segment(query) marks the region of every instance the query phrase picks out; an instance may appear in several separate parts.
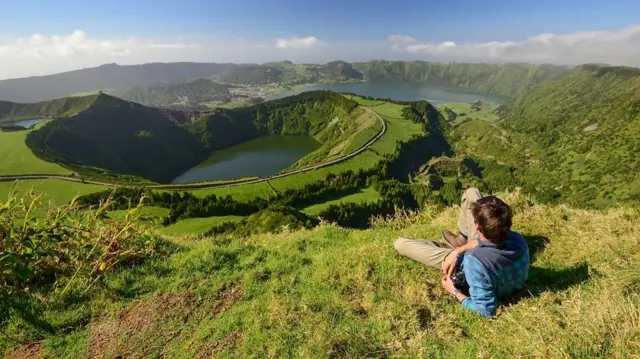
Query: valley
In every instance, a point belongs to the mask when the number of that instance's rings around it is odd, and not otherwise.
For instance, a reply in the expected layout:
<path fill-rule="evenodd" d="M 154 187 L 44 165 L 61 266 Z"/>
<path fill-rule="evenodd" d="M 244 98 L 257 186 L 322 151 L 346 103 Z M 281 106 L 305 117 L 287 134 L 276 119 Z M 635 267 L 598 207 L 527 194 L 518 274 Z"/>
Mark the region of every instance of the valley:
<path fill-rule="evenodd" d="M 374 62 L 301 65 L 286 62 L 257 65 L 202 66 L 199 79 L 172 77 L 170 84 L 126 82 L 133 87 L 30 103 L 0 102 L 0 150 L 0 210 L 0 220 L 13 234 L 26 233 L 43 251 L 32 251 L 46 260 L 27 259 L 39 277 L 26 271 L 29 281 L 16 280 L 11 286 L 31 286 L 48 302 L 35 304 L 33 297 L 14 297 L 22 305 L 36 305 L 52 333 L 20 314 L 8 314 L 4 328 L 12 336 L 41 343 L 61 358 L 104 342 L 100 353 L 162 356 L 167 346 L 186 357 L 210 352 L 191 337 L 235 338 L 236 331 L 245 335 L 224 353 L 259 354 L 251 335 L 264 336 L 264 347 L 285 357 L 290 344 L 318 353 L 358 357 L 381 349 L 369 339 L 387 343 L 400 340 L 393 330 L 372 330 L 400 323 L 410 338 L 438 344 L 432 352 L 457 357 L 467 348 L 450 344 L 450 336 L 496 353 L 513 353 L 507 345 L 467 338 L 460 330 L 518 330 L 534 310 L 542 312 L 553 335 L 525 322 L 527 337 L 564 348 L 595 337 L 580 330 L 584 325 L 601 328 L 599 319 L 573 313 L 572 298 L 583 295 L 582 304 L 595 311 L 606 307 L 606 319 L 628 324 L 636 312 L 634 304 L 613 287 L 633 288 L 638 247 L 631 239 L 620 245 L 607 226 L 614 222 L 617 233 L 634 233 L 639 192 L 637 148 L 640 119 L 640 70 L 591 64 L 572 68 L 520 64 L 447 66 L 418 62 Z M 507 319 L 489 325 L 443 304 L 445 296 L 433 290 L 442 276 L 396 257 L 391 239 L 403 235 L 439 239 L 443 228 L 453 228 L 461 191 L 470 185 L 506 197 L 515 210 L 515 222 L 536 254 L 531 274 L 532 291 L 539 294 L 503 310 Z M 135 327 L 145 324 L 140 334 L 123 325 L 99 343 L 105 325 L 115 315 Z M 310 342 L 307 333 L 319 326 L 331 333 L 337 326 L 345 330 Z M 598 241 L 624 247 L 624 257 L 594 245 Z M 515 350 L 524 356 L 549 354 L 536 347 Z M 423 353 L 422 342 L 402 350 L 415 357 Z M 138 308 L 153 313 L 152 318 L 132 318 Z M 0 350 L 17 347 L 12 341 L 0 338 Z M 156 349 L 146 347 L 149 337 L 162 342 Z M 633 337 L 625 328 L 617 328 L 620 336 Z M 97 81 L 116 89 L 123 83 Z M 458 325 L 449 323 L 452 316 L 464 318 Z M 560 282 L 558 291 L 549 289 L 549 282 Z M 247 319 L 246 312 L 268 314 Z M 242 95 L 267 88 L 260 96 Z M 603 304 L 598 298 L 606 295 L 612 300 Z M 569 340 L 564 332 L 578 333 Z M 99 70 L 120 71 L 120 66 Z M 234 96 L 252 100 L 235 102 Z"/>

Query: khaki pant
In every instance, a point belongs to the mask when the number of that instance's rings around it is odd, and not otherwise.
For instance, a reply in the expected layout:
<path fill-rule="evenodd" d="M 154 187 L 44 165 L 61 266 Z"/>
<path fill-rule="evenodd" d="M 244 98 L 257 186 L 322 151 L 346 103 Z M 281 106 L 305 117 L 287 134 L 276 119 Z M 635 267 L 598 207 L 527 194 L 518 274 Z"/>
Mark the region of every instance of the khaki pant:
<path fill-rule="evenodd" d="M 402 255 L 427 265 L 438 269 L 442 269 L 442 263 L 447 256 L 453 249 L 444 242 L 400 237 L 395 241 L 394 246 L 398 253 Z M 459 230 L 461 234 L 473 239 L 475 236 L 475 229 L 476 225 L 471 212 L 472 204 L 483 196 L 477 188 L 469 188 L 464 193 L 461 200 L 461 205 L 459 221 Z"/>

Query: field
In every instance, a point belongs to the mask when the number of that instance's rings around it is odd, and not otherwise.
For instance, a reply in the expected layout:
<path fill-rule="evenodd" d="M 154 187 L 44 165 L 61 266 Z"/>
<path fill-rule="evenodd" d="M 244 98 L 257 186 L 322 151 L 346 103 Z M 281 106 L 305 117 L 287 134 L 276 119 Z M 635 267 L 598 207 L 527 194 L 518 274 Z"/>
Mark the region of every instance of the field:
<path fill-rule="evenodd" d="M 498 318 L 489 321 L 466 310 L 440 288 L 441 273 L 400 256 L 394 251 L 393 240 L 402 234 L 423 238 L 439 238 L 441 230 L 456 228 L 458 208 L 429 209 L 422 213 L 376 222 L 374 229 L 360 231 L 324 225 L 314 229 L 276 235 L 259 235 L 246 238 L 217 237 L 198 241 L 175 240 L 176 251 L 132 268 L 108 273 L 101 285 L 94 286 L 78 300 L 47 307 L 40 318 L 56 330 L 30 332 L 24 319 L 12 315 L 5 335 L 28 342 L 23 347 L 1 335 L 0 349 L 19 347 L 6 355 L 11 358 L 26 352 L 56 358 L 103 356 L 184 358 L 213 356 L 226 358 L 255 357 L 351 357 L 464 358 L 486 357 L 567 358 L 633 358 L 640 350 L 640 310 L 639 277 L 640 249 L 638 225 L 640 208 L 622 207 L 606 212 L 577 210 L 568 207 L 536 205 L 520 195 L 502 195 L 515 209 L 514 227 L 527 238 L 533 257 L 526 294 L 518 301 L 500 306 Z M 625 234 L 624 242 L 610 228 Z"/>
<path fill-rule="evenodd" d="M 162 219 L 160 218 L 167 216 L 169 212 L 169 209 L 160 207 L 152 206 L 144 206 L 139 209 L 134 211 L 126 210 L 119 210 L 109 211 L 108 216 L 116 220 L 124 220 L 127 215 L 129 214 L 138 218 L 141 223 L 148 222 L 156 223 Z"/>
<path fill-rule="evenodd" d="M 379 194 L 375 190 L 373 187 L 368 187 L 361 189 L 359 189 L 354 193 L 335 199 L 330 199 L 325 202 L 311 205 L 300 210 L 308 215 L 313 216 L 318 214 L 330 206 L 336 204 L 354 202 L 352 203 L 373 202 L 381 198 Z"/>
<path fill-rule="evenodd" d="M 0 132 L 0 175 L 38 174 L 44 174 L 67 175 L 71 173 L 71 171 L 56 164 L 44 161 L 34 155 L 24 142 L 29 130 L 24 131 L 8 132 Z"/>
<path fill-rule="evenodd" d="M 67 203 L 77 195 L 82 195 L 105 190 L 107 187 L 90 184 L 85 184 L 65 181 L 52 179 L 45 179 L 41 180 L 29 180 L 0 182 L 0 200 L 6 200 L 9 194 L 13 189 L 16 193 L 17 197 L 21 198 L 32 189 L 42 194 L 42 198 L 43 202 L 58 205 L 62 205 Z"/>
<path fill-rule="evenodd" d="M 242 220 L 243 217 L 239 216 L 233 216 L 225 216 L 202 218 L 192 218 L 184 219 L 166 227 L 159 227 L 158 230 L 161 234 L 177 236 L 184 234 L 198 235 L 206 233 L 214 226 L 227 222 L 234 222 Z"/>

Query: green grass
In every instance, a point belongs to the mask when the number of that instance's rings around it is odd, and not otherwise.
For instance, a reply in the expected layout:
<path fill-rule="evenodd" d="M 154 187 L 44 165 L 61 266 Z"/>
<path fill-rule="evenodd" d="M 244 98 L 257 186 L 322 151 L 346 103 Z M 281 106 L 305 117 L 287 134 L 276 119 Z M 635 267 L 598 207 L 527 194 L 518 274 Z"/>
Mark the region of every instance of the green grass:
<path fill-rule="evenodd" d="M 352 203 L 373 202 L 381 198 L 377 191 L 372 187 L 365 187 L 367 188 L 360 189 L 356 192 L 340 198 L 329 200 L 328 201 L 311 205 L 304 208 L 300 210 L 308 215 L 313 216 L 318 214 L 330 206 L 335 204 L 348 203 Z"/>
<path fill-rule="evenodd" d="M 230 216 L 222 216 L 203 218 L 192 218 L 184 219 L 166 227 L 162 227 L 158 228 L 159 232 L 167 235 L 171 235 L 175 236 L 185 234 L 199 235 L 207 232 L 214 226 L 227 222 L 234 222 L 239 221 L 244 217 L 238 216 L 228 215 Z"/>
<path fill-rule="evenodd" d="M 105 190 L 107 187 L 97 185 L 77 183 L 73 182 L 51 179 L 45 179 L 41 180 L 25 180 L 14 182 L 10 181 L 4 182 L 0 182 L 0 198 L 6 200 L 12 189 L 16 191 L 17 197 L 21 198 L 32 189 L 42 194 L 42 201 L 45 203 L 50 203 L 54 205 L 62 205 L 70 202 L 75 196 L 88 194 Z"/>
<path fill-rule="evenodd" d="M 139 220 L 146 222 L 153 221 L 158 221 L 165 217 L 169 214 L 169 209 L 160 207 L 152 206 L 142 206 L 139 211 L 137 210 L 131 213 L 132 215 L 139 216 Z M 108 215 L 112 218 L 118 220 L 123 220 L 131 210 L 115 210 L 113 211 L 109 211 Z"/>
<path fill-rule="evenodd" d="M 186 358 L 212 356 L 224 358 L 272 357 L 331 358 L 380 357 L 427 358 L 632 358 L 640 351 L 640 332 L 636 329 L 640 318 L 640 252 L 639 207 L 623 207 L 606 212 L 576 210 L 562 206 L 529 205 L 527 199 L 517 196 L 506 196 L 515 211 L 514 228 L 524 234 L 535 253 L 528 283 L 529 295 L 513 305 L 501 307 L 497 319 L 487 320 L 469 311 L 451 299 L 441 288 L 441 272 L 397 255 L 392 244 L 399 235 L 439 239 L 442 229 L 456 229 L 458 209 L 432 210 L 379 223 L 371 230 L 348 230 L 326 224 L 311 230 L 244 238 L 220 237 L 194 241 L 176 240 L 180 248 L 171 255 L 107 275 L 105 280 L 71 303 L 51 306 L 39 317 L 63 329 L 29 334 L 22 319 L 13 315 L 6 333 L 41 349 L 47 357 L 64 358 L 99 356 Z M 0 335 L 0 349 L 20 345 Z M 618 232 L 626 236 L 621 242 Z"/>
<path fill-rule="evenodd" d="M 0 175 L 7 175 L 34 174 L 45 174 L 68 175 L 71 171 L 54 163 L 46 162 L 34 155 L 32 151 L 27 146 L 25 142 L 26 137 L 30 130 L 11 132 L 4 132 L 0 131 Z"/>

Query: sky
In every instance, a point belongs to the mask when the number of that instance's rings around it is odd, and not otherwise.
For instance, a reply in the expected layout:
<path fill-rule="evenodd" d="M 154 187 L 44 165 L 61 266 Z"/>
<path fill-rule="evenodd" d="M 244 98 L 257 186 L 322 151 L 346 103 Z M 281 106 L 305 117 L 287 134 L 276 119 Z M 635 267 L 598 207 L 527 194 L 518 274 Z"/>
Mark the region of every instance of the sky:
<path fill-rule="evenodd" d="M 179 61 L 257 63 L 286 60 L 309 63 L 323 63 L 335 60 L 360 61 L 375 59 L 450 62 L 518 62 L 562 64 L 603 63 L 617 65 L 640 66 L 640 0 L 509 0 L 368 0 L 297 0 L 180 0 L 97 0 L 0 0 L 0 79 L 50 74 L 109 63 L 132 64 Z"/>

